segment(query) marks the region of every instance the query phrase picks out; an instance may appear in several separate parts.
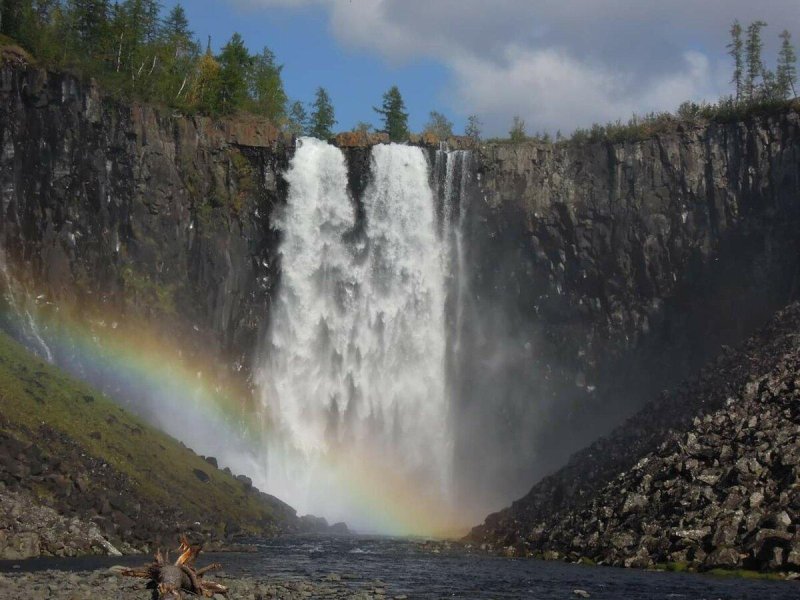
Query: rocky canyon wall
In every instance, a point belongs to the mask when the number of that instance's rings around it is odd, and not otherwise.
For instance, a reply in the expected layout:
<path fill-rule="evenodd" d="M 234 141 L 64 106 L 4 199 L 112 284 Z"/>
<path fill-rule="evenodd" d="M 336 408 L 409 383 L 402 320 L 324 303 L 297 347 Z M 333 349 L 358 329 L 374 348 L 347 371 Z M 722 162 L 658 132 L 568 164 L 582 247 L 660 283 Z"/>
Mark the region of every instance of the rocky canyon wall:
<path fill-rule="evenodd" d="M 263 120 L 243 118 L 223 120 L 174 115 L 165 109 L 139 104 L 126 104 L 103 95 L 94 84 L 71 75 L 30 68 L 3 67 L 0 71 L 0 188 L 2 195 L 0 234 L 9 267 L 40 296 L 40 301 L 70 308 L 88 318 L 133 315 L 181 341 L 187 352 L 201 352 L 225 364 L 250 367 L 269 302 L 270 292 L 277 281 L 276 237 L 269 220 L 274 205 L 286 197 L 282 176 L 293 144 Z"/>
<path fill-rule="evenodd" d="M 664 389 L 696 371 L 725 346 L 741 340 L 797 294 L 800 211 L 800 116 L 794 110 L 727 123 L 682 126 L 644 141 L 627 143 L 489 144 L 479 150 L 476 196 L 472 204 L 468 236 L 474 300 L 466 372 L 471 375 L 462 382 L 462 437 L 457 445 L 461 467 L 466 472 L 478 468 L 490 484 L 498 483 L 506 497 L 525 492 L 530 484 L 566 461 L 568 455 L 604 433 Z M 488 440 L 490 451 L 474 440 Z M 485 501 L 496 502 L 489 491 Z"/>

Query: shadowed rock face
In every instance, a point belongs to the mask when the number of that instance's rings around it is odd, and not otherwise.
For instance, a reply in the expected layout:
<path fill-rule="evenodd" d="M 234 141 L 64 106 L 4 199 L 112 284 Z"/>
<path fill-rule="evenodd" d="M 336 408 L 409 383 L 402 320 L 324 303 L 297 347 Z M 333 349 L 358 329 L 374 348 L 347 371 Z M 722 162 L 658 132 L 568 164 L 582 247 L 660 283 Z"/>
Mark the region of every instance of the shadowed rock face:
<path fill-rule="evenodd" d="M 162 321 L 172 335 L 185 337 L 185 347 L 199 346 L 231 363 L 251 364 L 260 325 L 268 311 L 268 295 L 277 279 L 276 236 L 269 223 L 273 205 L 286 195 L 280 174 L 286 165 L 292 144 L 263 120 L 245 118 L 215 122 L 205 118 L 179 117 L 148 106 L 122 104 L 102 96 L 94 86 L 67 74 L 4 67 L 0 73 L 0 186 L 3 203 L 0 232 L 10 263 L 50 301 L 72 306 L 97 305 Z"/>
<path fill-rule="evenodd" d="M 499 485 L 506 497 L 523 495 L 529 485 L 565 462 L 568 455 L 603 434 L 658 393 L 695 372 L 725 344 L 739 342 L 797 293 L 800 211 L 800 116 L 791 111 L 741 122 L 684 128 L 637 143 L 569 145 L 491 144 L 482 147 L 477 162 L 480 188 L 472 205 L 467 244 L 475 294 L 467 362 L 461 396 L 462 431 L 458 449 L 461 467 L 466 473 L 479 464 L 488 489 Z M 489 501 L 504 502 L 500 493 Z"/>

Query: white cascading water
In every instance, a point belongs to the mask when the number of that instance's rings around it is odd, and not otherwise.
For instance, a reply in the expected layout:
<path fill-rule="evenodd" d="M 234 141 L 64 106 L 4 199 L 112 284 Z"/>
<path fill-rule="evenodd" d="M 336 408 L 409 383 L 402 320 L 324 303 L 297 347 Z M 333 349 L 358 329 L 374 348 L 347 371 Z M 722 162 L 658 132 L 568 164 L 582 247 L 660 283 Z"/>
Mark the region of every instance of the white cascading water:
<path fill-rule="evenodd" d="M 448 254 L 447 261 L 447 269 L 450 285 L 448 289 L 449 311 L 451 321 L 448 328 L 449 336 L 449 352 L 455 371 L 451 371 L 451 377 L 457 377 L 457 369 L 458 357 L 461 347 L 467 301 L 468 285 L 468 272 L 466 261 L 464 240 L 469 198 L 467 191 L 471 153 L 464 150 L 449 151 L 445 146 L 436 151 L 434 169 L 434 183 L 440 203 L 439 207 L 441 227 L 441 234 L 444 239 Z"/>
<path fill-rule="evenodd" d="M 383 144 L 372 149 L 371 181 L 362 199 L 365 223 L 358 231 L 354 203 L 348 195 L 346 162 L 341 150 L 315 139 L 302 139 L 286 176 L 289 184 L 288 203 L 276 222 L 284 236 L 281 244 L 282 278 L 273 312 L 267 354 L 260 374 L 267 417 L 272 425 L 268 443 L 267 489 L 302 512 L 322 515 L 364 530 L 391 530 L 392 523 L 380 517 L 382 497 L 388 506 L 411 485 L 446 499 L 449 493 L 452 449 L 446 379 L 447 328 L 445 314 L 449 244 L 437 231 L 436 203 L 429 182 L 428 165 L 421 148 Z"/>
<path fill-rule="evenodd" d="M 5 249 L 0 248 L 0 285 L 3 291 L 3 299 L 10 314 L 5 327 L 14 332 L 16 338 L 30 350 L 48 362 L 54 362 L 53 353 L 43 337 L 38 324 L 34 318 L 31 307 L 35 306 L 37 299 L 32 296 L 21 282 L 12 274 L 7 262 Z"/>

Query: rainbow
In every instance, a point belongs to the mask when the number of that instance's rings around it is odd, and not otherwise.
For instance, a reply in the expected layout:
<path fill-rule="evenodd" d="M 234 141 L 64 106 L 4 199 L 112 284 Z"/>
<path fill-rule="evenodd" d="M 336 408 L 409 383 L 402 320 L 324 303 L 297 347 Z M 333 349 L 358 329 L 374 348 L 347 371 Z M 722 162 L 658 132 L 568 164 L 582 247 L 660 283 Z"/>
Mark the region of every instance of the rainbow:
<path fill-rule="evenodd" d="M 97 387 L 114 400 L 201 453 L 216 456 L 221 464 L 250 476 L 258 487 L 268 492 L 263 448 L 269 436 L 278 434 L 271 425 L 253 384 L 229 369 L 221 367 L 210 354 L 187 347 L 168 335 L 166 329 L 153 320 L 127 315 L 101 305 L 72 306 L 67 302 L 50 302 L 45 295 L 32 293 L 8 275 L 5 270 L 7 294 L 18 296 L 4 310 L 5 326 L 30 347 L 73 375 Z M 470 520 L 452 509 L 452 503 L 414 481 L 397 473 L 374 457 L 354 455 L 348 448 L 340 448 L 317 458 L 321 467 L 335 474 L 352 506 L 373 531 L 387 534 L 444 537 L 463 535 Z"/>

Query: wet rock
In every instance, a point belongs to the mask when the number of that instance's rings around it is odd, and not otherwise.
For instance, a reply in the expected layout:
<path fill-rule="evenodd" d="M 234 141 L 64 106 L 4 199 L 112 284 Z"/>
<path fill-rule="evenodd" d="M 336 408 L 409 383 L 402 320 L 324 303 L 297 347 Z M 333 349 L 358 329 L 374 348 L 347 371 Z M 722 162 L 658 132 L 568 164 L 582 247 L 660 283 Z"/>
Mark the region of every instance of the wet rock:
<path fill-rule="evenodd" d="M 308 532 L 326 532 L 329 528 L 328 522 L 325 518 L 312 515 L 304 515 L 299 518 L 299 526 L 301 531 Z"/>
<path fill-rule="evenodd" d="M 647 504 L 647 498 L 641 494 L 629 494 L 626 498 L 621 511 L 623 515 L 626 515 L 633 512 L 638 512 L 644 508 Z"/>
<path fill-rule="evenodd" d="M 703 564 L 704 568 L 711 569 L 717 568 L 730 569 L 740 568 L 742 564 L 740 553 L 733 548 L 722 546 L 714 549 L 705 559 Z"/>
<path fill-rule="evenodd" d="M 113 511 L 112 516 L 113 520 L 119 528 L 121 530 L 124 532 L 130 531 L 134 526 L 136 524 L 135 521 L 123 513 L 119 511 Z"/>
<path fill-rule="evenodd" d="M 716 547 L 725 547 L 733 545 L 736 542 L 739 535 L 739 530 L 738 523 L 719 523 L 712 537 L 712 544 Z"/>
<path fill-rule="evenodd" d="M 636 541 L 634 535 L 630 532 L 625 531 L 623 532 L 616 532 L 611 535 L 609 541 L 611 546 L 619 550 L 623 550 L 634 545 Z"/>
<path fill-rule="evenodd" d="M 341 535 L 349 534 L 350 532 L 348 527 L 346 523 L 342 522 L 337 522 L 330 526 L 328 531 L 331 533 Z"/>
<path fill-rule="evenodd" d="M 200 469 L 195 468 L 194 470 L 193 468 L 193 473 L 197 479 L 204 483 L 210 482 L 210 478 L 206 472 Z"/>
<path fill-rule="evenodd" d="M 634 555 L 624 560 L 623 563 L 626 568 L 647 568 L 652 566 L 653 562 L 648 551 L 645 547 L 641 547 Z"/>

